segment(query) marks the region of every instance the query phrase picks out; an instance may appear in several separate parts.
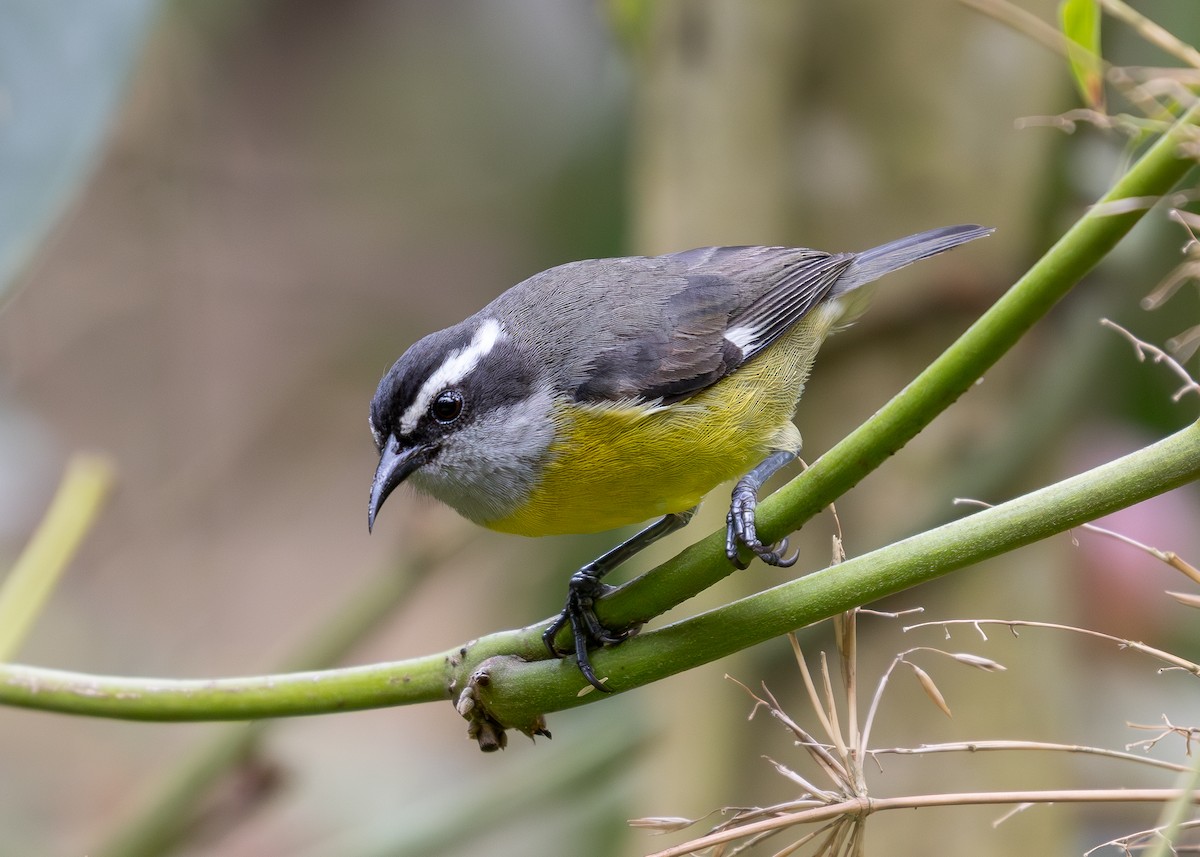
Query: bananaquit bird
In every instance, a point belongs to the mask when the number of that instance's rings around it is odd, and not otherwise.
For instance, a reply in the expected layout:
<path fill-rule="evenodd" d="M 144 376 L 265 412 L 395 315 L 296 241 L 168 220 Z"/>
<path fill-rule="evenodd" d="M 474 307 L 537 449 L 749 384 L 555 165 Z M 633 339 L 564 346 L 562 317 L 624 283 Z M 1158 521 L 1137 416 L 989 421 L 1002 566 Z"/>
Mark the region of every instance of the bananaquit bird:
<path fill-rule="evenodd" d="M 727 519 L 726 554 L 740 568 L 742 547 L 772 566 L 790 566 L 786 542 L 764 546 L 755 533 L 757 492 L 770 476 L 795 459 L 802 443 L 792 418 L 816 352 L 830 331 L 851 321 L 865 308 L 869 283 L 895 270 L 991 233 L 988 229 L 966 224 L 923 232 L 856 254 L 781 247 L 709 247 L 660 256 L 579 261 L 546 270 L 509 289 L 469 319 L 418 340 L 384 375 L 371 404 L 370 423 L 380 458 L 370 493 L 369 528 L 388 495 L 405 480 L 486 528 L 529 536 L 597 532 L 663 515 L 660 520 L 573 574 L 564 611 L 542 636 L 552 655 L 562 657 L 553 640 L 570 623 L 579 667 L 590 684 L 606 691 L 589 664 L 588 646 L 620 643 L 630 631 L 602 626 L 592 607 L 609 588 L 600 578 L 644 547 L 687 524 L 702 497 L 720 482 L 737 479 Z"/>

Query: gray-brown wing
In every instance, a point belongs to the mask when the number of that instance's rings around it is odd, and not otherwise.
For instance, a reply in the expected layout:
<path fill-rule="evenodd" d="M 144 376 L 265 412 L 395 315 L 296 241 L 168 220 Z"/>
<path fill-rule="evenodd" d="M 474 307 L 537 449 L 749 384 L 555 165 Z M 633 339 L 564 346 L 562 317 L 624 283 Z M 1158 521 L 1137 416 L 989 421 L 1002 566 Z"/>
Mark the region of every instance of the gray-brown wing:
<path fill-rule="evenodd" d="M 657 277 L 668 277 L 672 284 L 665 295 L 659 294 L 644 318 L 613 332 L 612 340 L 594 354 L 588 378 L 574 390 L 578 401 L 608 401 L 629 398 L 675 402 L 709 387 L 767 348 L 818 304 L 854 258 L 851 254 L 832 255 L 813 250 L 763 247 L 719 247 L 698 249 L 658 258 Z"/>

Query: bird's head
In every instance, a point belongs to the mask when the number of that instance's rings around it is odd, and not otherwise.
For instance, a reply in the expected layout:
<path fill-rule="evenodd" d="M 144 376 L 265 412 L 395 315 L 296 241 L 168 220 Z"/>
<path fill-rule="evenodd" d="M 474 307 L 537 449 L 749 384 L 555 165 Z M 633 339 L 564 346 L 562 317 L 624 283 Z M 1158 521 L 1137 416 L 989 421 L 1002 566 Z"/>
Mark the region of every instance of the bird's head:
<path fill-rule="evenodd" d="M 539 380 L 536 364 L 495 318 L 474 318 L 427 336 L 410 347 L 381 379 L 370 407 L 370 426 L 380 458 L 371 487 L 368 517 L 369 529 L 387 497 L 406 479 L 480 524 L 504 515 L 523 500 L 532 476 L 530 466 L 548 447 L 553 435 L 548 387 Z"/>

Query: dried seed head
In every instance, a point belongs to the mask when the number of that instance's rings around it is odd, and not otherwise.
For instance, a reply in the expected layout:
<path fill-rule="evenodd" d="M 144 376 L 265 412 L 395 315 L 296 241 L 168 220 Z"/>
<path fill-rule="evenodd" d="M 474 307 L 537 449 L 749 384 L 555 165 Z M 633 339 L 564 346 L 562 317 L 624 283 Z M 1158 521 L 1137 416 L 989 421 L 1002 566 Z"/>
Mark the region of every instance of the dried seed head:
<path fill-rule="evenodd" d="M 680 817 L 644 817 L 646 818 L 630 819 L 627 823 L 632 827 L 650 830 L 660 834 L 683 830 L 695 824 L 696 820 Z"/>
<path fill-rule="evenodd" d="M 1167 594 L 1183 605 L 1195 608 L 1200 608 L 1200 595 L 1170 591 L 1167 591 Z"/>
<path fill-rule="evenodd" d="M 989 672 L 994 672 L 1005 671 L 1006 667 L 996 661 L 969 653 L 950 653 L 951 657 L 961 663 Z"/>
<path fill-rule="evenodd" d="M 952 717 L 952 714 L 946 702 L 944 697 L 936 686 L 931 677 L 921 668 L 913 664 L 909 663 L 923 689 L 936 706 L 948 717 Z"/>

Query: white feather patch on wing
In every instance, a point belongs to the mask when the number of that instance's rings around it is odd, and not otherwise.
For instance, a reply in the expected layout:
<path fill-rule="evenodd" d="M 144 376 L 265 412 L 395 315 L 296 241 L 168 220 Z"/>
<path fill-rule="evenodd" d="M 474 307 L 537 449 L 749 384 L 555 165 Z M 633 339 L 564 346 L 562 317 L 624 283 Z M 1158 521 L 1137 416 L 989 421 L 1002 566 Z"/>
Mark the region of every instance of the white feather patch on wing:
<path fill-rule="evenodd" d="M 748 347 L 757 341 L 761 333 L 761 328 L 757 325 L 735 325 L 727 330 L 724 335 L 725 339 L 732 343 L 745 353 Z"/>

